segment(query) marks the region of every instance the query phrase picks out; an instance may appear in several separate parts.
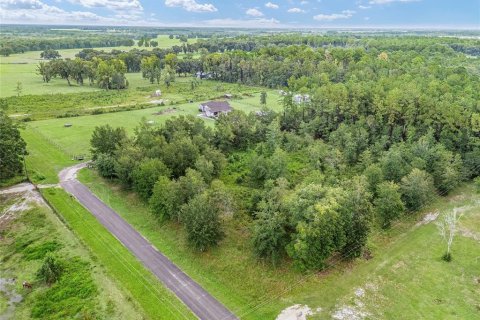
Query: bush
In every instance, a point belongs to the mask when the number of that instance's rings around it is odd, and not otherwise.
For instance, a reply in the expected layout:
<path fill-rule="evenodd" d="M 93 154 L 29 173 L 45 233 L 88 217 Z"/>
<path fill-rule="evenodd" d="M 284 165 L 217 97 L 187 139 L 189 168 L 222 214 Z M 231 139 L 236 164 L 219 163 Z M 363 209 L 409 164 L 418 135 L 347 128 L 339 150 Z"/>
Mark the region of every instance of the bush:
<path fill-rule="evenodd" d="M 436 195 L 432 177 L 426 172 L 415 168 L 406 176 L 401 180 L 401 187 L 402 197 L 408 209 L 414 211 L 421 209 L 425 205 Z"/>
<path fill-rule="evenodd" d="M 183 206 L 181 212 L 181 220 L 184 224 L 187 232 L 187 241 L 193 248 L 199 251 L 205 251 L 212 246 L 216 245 L 223 236 L 219 217 L 219 213 L 215 205 L 213 205 L 211 200 L 205 192 L 196 196 Z"/>
<path fill-rule="evenodd" d="M 478 177 L 474 179 L 474 184 L 476 188 L 477 193 L 480 193 L 480 177 Z"/>
<path fill-rule="evenodd" d="M 101 176 L 107 178 L 113 178 L 115 175 L 115 159 L 111 156 L 103 153 L 98 155 L 97 159 L 95 161 L 95 166 Z"/>
<path fill-rule="evenodd" d="M 50 285 L 59 280 L 62 273 L 63 269 L 62 265 L 52 253 L 47 253 L 45 256 L 44 261 L 37 273 L 37 277 L 44 282 L 49 285 Z"/>
<path fill-rule="evenodd" d="M 405 208 L 403 203 L 401 199 L 401 195 L 399 191 L 399 186 L 393 182 L 384 182 L 379 184 L 377 188 L 377 197 L 374 201 L 375 209 L 382 228 L 386 229 L 390 228 L 392 221 L 400 216 L 403 212 Z"/>
<path fill-rule="evenodd" d="M 144 201 L 146 201 L 151 197 L 154 186 L 156 182 L 160 176 L 170 176 L 171 172 L 166 166 L 163 162 L 157 159 L 145 159 L 134 169 L 132 177 L 133 179 L 133 188 Z"/>

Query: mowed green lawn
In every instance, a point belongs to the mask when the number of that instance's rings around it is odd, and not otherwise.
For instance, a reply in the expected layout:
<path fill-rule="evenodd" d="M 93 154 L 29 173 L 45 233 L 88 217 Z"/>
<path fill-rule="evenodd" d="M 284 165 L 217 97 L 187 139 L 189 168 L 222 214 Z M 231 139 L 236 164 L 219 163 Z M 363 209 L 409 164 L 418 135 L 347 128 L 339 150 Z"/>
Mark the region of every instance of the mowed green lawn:
<path fill-rule="evenodd" d="M 28 122 L 24 137 L 27 141 L 32 138 L 29 136 L 34 133 L 35 139 L 41 137 L 48 141 L 58 145 L 58 149 L 62 150 L 71 158 L 72 155 L 84 154 L 88 156 L 90 147 L 89 145 L 92 132 L 96 126 L 108 124 L 115 127 L 125 127 L 128 133 L 133 133 L 133 129 L 139 125 L 141 121 L 152 121 L 154 126 L 161 125 L 165 120 L 175 116 L 184 115 L 199 115 L 198 102 L 153 107 L 139 110 L 109 113 L 94 115 L 36 121 Z M 256 93 L 241 99 L 234 99 L 230 101 L 233 108 L 247 112 L 252 112 L 261 110 L 260 99 L 260 93 Z M 271 89 L 268 93 L 267 106 L 275 110 L 280 110 L 280 105 L 278 102 L 278 94 Z M 205 119 L 206 123 L 210 125 L 214 125 L 214 120 L 209 119 Z M 172 96 L 176 96 L 181 99 L 180 93 L 172 93 Z M 73 125 L 70 127 L 64 127 L 67 123 Z M 167 92 L 165 96 L 169 96 Z M 38 142 L 31 142 L 34 144 Z"/>
<path fill-rule="evenodd" d="M 100 178 L 92 171 L 86 170 L 80 173 L 80 178 L 101 199 L 112 207 L 160 250 L 209 291 L 243 319 L 273 319 L 286 307 L 296 304 L 305 304 L 314 310 L 322 308 L 312 319 L 328 319 L 333 316 L 352 312 L 357 315 L 377 319 L 474 319 L 480 317 L 480 285 L 478 281 L 480 277 L 479 259 L 480 255 L 480 242 L 460 234 L 455 240 L 453 247 L 454 260 L 449 264 L 441 260 L 445 247 L 433 222 L 426 224 L 418 223 L 426 213 L 439 210 L 442 214 L 454 208 L 462 208 L 464 214 L 461 228 L 480 234 L 478 226 L 467 223 L 468 219 L 480 220 L 480 195 L 474 191 L 471 185 L 464 186 L 447 198 L 442 198 L 416 216 L 396 224 L 391 232 L 374 234 L 369 244 L 374 258 L 368 260 L 360 259 L 352 263 L 340 263 L 334 259 L 330 270 L 320 273 L 303 274 L 296 271 L 287 263 L 281 268 L 274 268 L 255 259 L 252 254 L 249 229 L 242 217 L 225 222 L 225 239 L 215 248 L 206 253 L 194 253 L 184 241 L 184 230 L 175 223 L 159 224 L 149 212 L 147 207 L 132 194 L 121 190 L 118 186 Z"/>

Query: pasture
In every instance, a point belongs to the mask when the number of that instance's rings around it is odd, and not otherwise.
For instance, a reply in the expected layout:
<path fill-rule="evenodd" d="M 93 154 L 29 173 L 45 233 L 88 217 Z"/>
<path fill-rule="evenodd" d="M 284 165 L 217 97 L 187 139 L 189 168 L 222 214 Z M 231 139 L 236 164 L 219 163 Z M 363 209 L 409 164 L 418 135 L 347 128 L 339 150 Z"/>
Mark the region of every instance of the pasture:
<path fill-rule="evenodd" d="M 17 95 L 16 88 L 17 82 L 21 82 L 23 89 L 21 95 L 28 95 L 55 94 L 60 93 L 64 94 L 89 92 L 101 90 L 93 86 L 86 85 L 82 86 L 75 85 L 69 86 L 64 79 L 53 79 L 48 83 L 43 83 L 41 78 L 37 73 L 36 69 L 39 62 L 44 61 L 40 57 L 41 51 L 29 51 L 24 53 L 14 54 L 7 57 L 0 56 L 0 98 L 13 96 Z M 169 35 L 159 35 L 156 40 L 159 43 L 157 48 L 169 48 L 175 45 L 182 45 L 179 39 L 169 39 Z M 134 48 L 140 49 L 152 50 L 152 47 L 139 47 L 137 45 L 129 47 L 128 46 L 95 48 L 93 49 L 106 51 L 117 50 L 129 51 Z M 62 58 L 75 58 L 75 55 L 83 49 L 65 49 L 58 50 Z M 132 88 L 138 85 L 137 79 L 141 79 L 141 75 L 139 74 L 126 74 Z M 188 39 L 189 43 L 194 43 L 198 39 Z"/>

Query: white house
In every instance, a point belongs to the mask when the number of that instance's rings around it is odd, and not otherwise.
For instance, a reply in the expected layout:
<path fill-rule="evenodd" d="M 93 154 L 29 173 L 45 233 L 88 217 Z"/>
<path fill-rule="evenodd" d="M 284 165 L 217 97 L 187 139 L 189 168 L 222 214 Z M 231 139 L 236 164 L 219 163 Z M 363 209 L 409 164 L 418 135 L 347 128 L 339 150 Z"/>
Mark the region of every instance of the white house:
<path fill-rule="evenodd" d="M 297 94 L 293 96 L 293 101 L 298 104 L 303 103 L 310 102 L 310 95 L 306 94 Z"/>
<path fill-rule="evenodd" d="M 223 113 L 227 113 L 233 110 L 229 103 L 226 101 L 211 101 L 200 104 L 199 109 L 199 111 L 203 112 L 204 115 L 211 118 L 215 118 L 219 116 L 219 115 Z"/>

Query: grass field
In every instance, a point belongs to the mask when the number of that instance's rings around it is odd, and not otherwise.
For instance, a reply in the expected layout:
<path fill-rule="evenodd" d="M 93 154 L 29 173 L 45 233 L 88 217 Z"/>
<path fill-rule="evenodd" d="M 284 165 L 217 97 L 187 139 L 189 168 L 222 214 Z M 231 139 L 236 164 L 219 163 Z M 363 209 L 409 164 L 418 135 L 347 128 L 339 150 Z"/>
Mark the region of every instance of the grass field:
<path fill-rule="evenodd" d="M 37 75 L 36 69 L 39 62 L 45 61 L 39 58 L 42 51 L 30 51 L 23 53 L 13 54 L 7 57 L 0 57 L 0 98 L 18 95 L 16 90 L 17 82 L 21 82 L 23 88 L 22 95 L 55 94 L 77 93 L 99 91 L 97 87 L 88 85 L 80 86 L 76 85 L 68 86 L 66 80 L 58 79 L 53 79 L 48 83 L 43 83 L 41 76 Z M 159 42 L 158 48 L 169 48 L 175 45 L 182 45 L 179 39 L 169 39 L 168 35 L 159 35 L 156 40 Z M 75 58 L 75 55 L 83 49 L 65 49 L 58 50 L 62 58 Z M 109 51 L 114 49 L 128 51 L 134 48 L 152 50 L 153 48 L 139 47 L 137 45 L 129 47 L 126 46 L 114 47 L 94 48 L 98 50 Z M 127 74 L 128 79 L 132 87 L 137 86 L 137 78 L 140 79 L 140 73 L 136 74 Z M 198 39 L 188 39 L 189 43 L 195 43 Z"/>
<path fill-rule="evenodd" d="M 115 126 L 121 126 L 126 128 L 128 133 L 132 133 L 134 128 L 143 120 L 148 121 L 154 121 L 154 125 L 160 125 L 173 116 L 184 115 L 198 115 L 198 103 L 179 104 L 153 107 L 139 110 L 109 113 L 95 115 L 37 121 L 29 122 L 23 136 L 27 142 L 27 146 L 40 144 L 44 145 L 49 142 L 57 145 L 55 153 L 57 154 L 49 159 L 43 159 L 41 162 L 46 164 L 45 168 L 38 170 L 50 178 L 52 170 L 57 172 L 63 167 L 68 164 L 73 155 L 84 154 L 88 156 L 90 148 L 89 143 L 91 134 L 96 126 L 108 124 Z M 255 93 L 250 96 L 232 100 L 231 104 L 233 108 L 249 112 L 261 109 L 259 93 Z M 268 92 L 267 106 L 279 111 L 278 95 L 274 90 Z M 32 150 L 27 158 L 31 164 L 33 158 L 50 157 Z M 205 122 L 211 126 L 215 122 L 209 119 Z M 70 127 L 64 127 L 65 122 L 73 125 Z M 180 97 L 179 93 L 172 93 L 172 96 Z M 211 90 L 212 98 L 216 95 L 215 91 Z M 60 157 L 57 152 L 64 152 Z M 205 84 L 211 87 L 214 83 Z M 165 112 L 159 116 L 159 112 Z M 256 89 L 246 89 L 252 91 Z"/>
<path fill-rule="evenodd" d="M 480 256 L 480 244 L 477 240 L 459 235 L 453 245 L 454 260 L 450 263 L 442 262 L 441 257 L 445 248 L 433 222 L 425 225 L 416 222 L 427 212 L 438 210 L 443 213 L 456 207 L 464 210 L 463 228 L 479 235 L 478 225 L 467 223 L 469 219 L 478 221 L 480 217 L 480 195 L 475 193 L 471 185 L 465 186 L 449 197 L 440 199 L 417 216 L 396 225 L 390 233 L 378 233 L 372 237 L 370 245 L 374 258 L 370 260 L 359 260 L 352 264 L 335 264 L 329 271 L 318 274 L 304 274 L 294 271 L 288 264 L 281 268 L 273 268 L 258 262 L 252 255 L 249 240 L 249 231 L 240 217 L 226 223 L 226 237 L 219 246 L 204 254 L 193 253 L 185 244 L 183 231 L 177 224 L 169 223 L 160 226 L 149 213 L 147 208 L 133 195 L 98 177 L 94 172 L 86 170 L 80 173 L 80 179 L 89 186 L 94 193 L 118 212 L 158 248 L 209 291 L 243 319 L 274 319 L 283 308 L 299 303 L 322 309 L 313 318 L 323 319 L 349 312 L 374 318 L 419 319 L 472 319 L 480 317 L 480 305 L 477 299 L 480 293 L 478 260 Z"/>
<path fill-rule="evenodd" d="M 105 267 L 109 274 L 118 280 L 131 296 L 143 309 L 148 319 L 195 319 L 188 309 L 148 271 L 144 268 L 138 260 L 114 237 L 85 209 L 62 189 L 51 188 L 42 190 L 44 196 L 65 221 L 67 225 L 91 250 L 93 254 Z"/>
<path fill-rule="evenodd" d="M 143 106 L 154 106 L 152 102 L 162 99 L 166 105 L 170 106 L 178 104 L 183 104 L 193 100 L 196 104 L 215 98 L 222 98 L 225 93 L 235 94 L 238 98 L 233 101 L 233 107 L 237 103 L 237 107 L 247 110 L 260 109 L 260 103 L 259 93 L 264 89 L 242 85 L 203 80 L 193 91 L 191 87 L 192 78 L 178 77 L 176 83 L 168 88 L 163 83 L 159 85 L 150 83 L 141 77 L 140 73 L 127 74 L 130 84 L 129 89 L 117 91 L 113 90 L 108 91 L 100 90 L 90 87 L 90 92 L 74 92 L 69 94 L 55 93 L 49 94 L 13 96 L 5 98 L 9 106 L 8 113 L 20 119 L 28 118 L 34 120 L 59 117 L 90 114 L 117 109 L 136 108 Z M 273 108 L 278 108 L 278 92 L 268 89 L 267 105 Z M 158 89 L 162 90 L 162 98 L 152 98 L 151 94 Z M 31 86 L 42 86 L 42 81 L 40 80 Z M 66 83 L 59 85 L 56 90 L 64 85 L 68 87 Z"/>
<path fill-rule="evenodd" d="M 114 319 L 143 319 L 143 312 L 137 304 L 107 273 L 102 265 L 92 258 L 91 254 L 46 205 L 41 202 L 36 195 L 28 192 L 23 194 L 0 194 L 0 231 L 2 238 L 0 245 L 0 254 L 1 258 L 0 271 L 2 281 L 7 279 L 16 278 L 16 283 L 7 286 L 8 290 L 14 290 L 15 294 L 21 295 L 24 300 L 12 309 L 7 308 L 9 295 L 0 294 L 0 318 L 5 319 L 9 318 L 22 320 L 35 318 L 46 319 L 86 318 L 90 317 Z M 47 252 L 53 252 L 63 262 L 65 275 L 55 284 L 50 287 L 43 284 L 36 279 L 35 274 Z M 22 281 L 28 281 L 34 285 L 31 292 L 22 288 Z"/>

